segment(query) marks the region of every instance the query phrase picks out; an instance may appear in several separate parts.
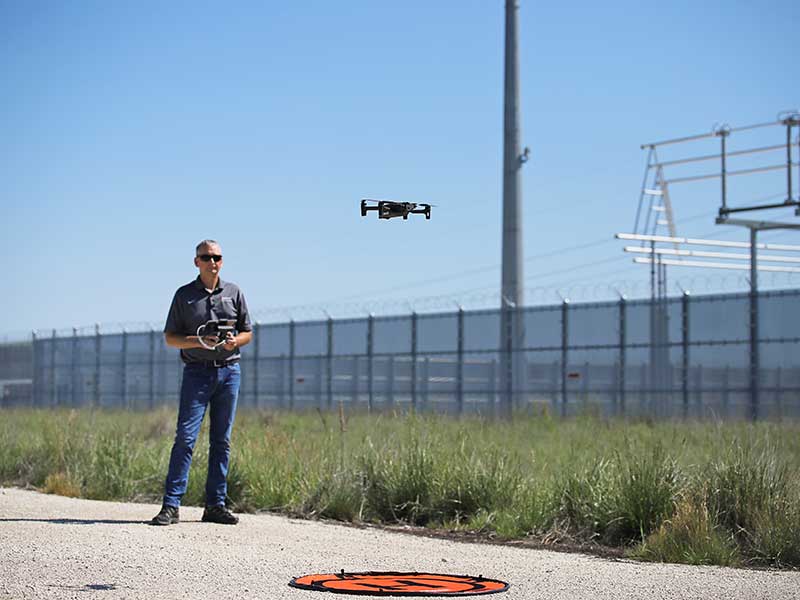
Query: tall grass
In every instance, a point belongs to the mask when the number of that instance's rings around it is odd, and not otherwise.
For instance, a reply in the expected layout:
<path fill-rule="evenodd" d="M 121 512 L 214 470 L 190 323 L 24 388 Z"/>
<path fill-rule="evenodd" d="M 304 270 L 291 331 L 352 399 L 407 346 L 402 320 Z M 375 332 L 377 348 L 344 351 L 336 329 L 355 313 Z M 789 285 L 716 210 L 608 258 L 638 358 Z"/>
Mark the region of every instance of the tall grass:
<path fill-rule="evenodd" d="M 438 529 L 470 531 L 507 539 L 527 538 L 547 543 L 566 542 L 619 548 L 639 559 L 706 564 L 800 567 L 800 424 L 631 423 L 586 417 L 558 421 L 545 415 L 516 418 L 507 422 L 397 414 L 341 416 L 339 420 L 323 414 L 241 412 L 234 428 L 228 497 L 240 511 L 272 510 L 303 517 L 418 525 Z M 47 492 L 92 498 L 159 502 L 174 432 L 174 412 L 146 413 L 7 410 L 0 413 L 0 483 L 33 486 Z M 205 426 L 197 445 L 184 504 L 202 505 L 207 461 L 207 431 Z"/>

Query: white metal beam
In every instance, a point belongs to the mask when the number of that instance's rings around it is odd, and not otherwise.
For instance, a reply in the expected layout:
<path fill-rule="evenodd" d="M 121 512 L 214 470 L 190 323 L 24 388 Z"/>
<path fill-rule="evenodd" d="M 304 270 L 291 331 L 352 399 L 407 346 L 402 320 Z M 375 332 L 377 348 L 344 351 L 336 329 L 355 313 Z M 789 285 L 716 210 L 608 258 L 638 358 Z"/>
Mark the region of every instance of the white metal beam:
<path fill-rule="evenodd" d="M 720 263 L 701 261 L 685 261 L 669 259 L 662 259 L 655 261 L 662 264 L 673 266 L 692 267 L 713 268 L 733 270 L 750 270 L 751 268 L 749 264 Z M 760 265 L 756 265 L 759 271 L 773 272 L 800 273 L 800 268 Z M 640 264 L 652 264 L 655 259 L 649 258 L 635 257 L 633 261 Z"/>
<path fill-rule="evenodd" d="M 713 258 L 737 260 L 750 260 L 750 255 L 746 254 L 700 251 L 666 248 L 654 248 L 655 254 L 704 258 Z M 800 257 L 793 257 L 785 256 L 757 254 L 758 261 L 766 261 L 790 263 L 800 263 Z M 631 246 L 626 246 L 623 251 L 633 253 L 652 254 L 654 250 L 649 247 Z"/>
<path fill-rule="evenodd" d="M 734 248 L 750 248 L 750 242 L 745 242 L 727 241 L 664 236 L 641 234 L 617 233 L 615 237 L 623 240 L 646 241 L 679 244 L 699 245 Z M 780 251 L 800 251 L 800 246 L 796 245 L 757 243 L 756 248 L 760 249 Z"/>

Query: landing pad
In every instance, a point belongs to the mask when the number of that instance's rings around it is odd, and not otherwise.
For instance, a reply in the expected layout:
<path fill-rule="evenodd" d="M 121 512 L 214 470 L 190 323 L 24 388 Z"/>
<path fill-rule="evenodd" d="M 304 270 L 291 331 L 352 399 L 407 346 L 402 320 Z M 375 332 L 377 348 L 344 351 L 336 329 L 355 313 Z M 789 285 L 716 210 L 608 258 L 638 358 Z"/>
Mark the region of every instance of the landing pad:
<path fill-rule="evenodd" d="M 312 574 L 295 578 L 288 584 L 295 588 L 344 594 L 382 596 L 469 596 L 502 592 L 508 590 L 509 584 L 502 581 L 476 576 L 407 572 L 374 572 L 346 573 L 342 571 L 338 573 L 322 574 Z"/>

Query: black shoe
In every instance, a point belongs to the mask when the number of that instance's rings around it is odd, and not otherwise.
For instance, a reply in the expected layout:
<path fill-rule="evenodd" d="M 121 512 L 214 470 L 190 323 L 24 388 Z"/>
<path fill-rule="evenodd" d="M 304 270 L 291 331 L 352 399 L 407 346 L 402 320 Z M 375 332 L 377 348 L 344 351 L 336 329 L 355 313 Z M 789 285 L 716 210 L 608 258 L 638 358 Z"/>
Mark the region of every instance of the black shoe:
<path fill-rule="evenodd" d="M 237 524 L 239 520 L 234 514 L 223 505 L 219 505 L 215 506 L 206 506 L 201 520 L 204 522 L 208 522 L 233 525 Z"/>
<path fill-rule="evenodd" d="M 178 507 L 166 505 L 163 505 L 160 512 L 151 520 L 150 524 L 162 526 L 179 523 L 179 511 Z"/>

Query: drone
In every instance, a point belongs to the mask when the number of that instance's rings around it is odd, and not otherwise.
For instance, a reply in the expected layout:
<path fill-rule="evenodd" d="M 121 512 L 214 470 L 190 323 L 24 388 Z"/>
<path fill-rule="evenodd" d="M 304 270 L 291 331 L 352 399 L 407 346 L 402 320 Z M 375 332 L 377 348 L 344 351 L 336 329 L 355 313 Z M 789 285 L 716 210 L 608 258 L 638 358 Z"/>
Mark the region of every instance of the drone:
<path fill-rule="evenodd" d="M 409 214 L 424 214 L 426 219 L 430 220 L 432 204 L 405 202 L 399 202 L 387 200 L 362 199 L 360 204 L 361 216 L 366 216 L 368 211 L 378 211 L 378 219 L 389 219 L 395 217 L 401 217 L 406 221 Z M 366 203 L 378 203 L 371 207 Z"/>

